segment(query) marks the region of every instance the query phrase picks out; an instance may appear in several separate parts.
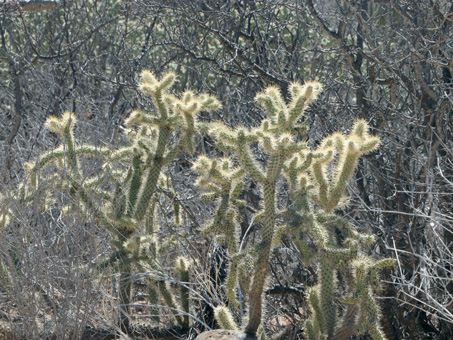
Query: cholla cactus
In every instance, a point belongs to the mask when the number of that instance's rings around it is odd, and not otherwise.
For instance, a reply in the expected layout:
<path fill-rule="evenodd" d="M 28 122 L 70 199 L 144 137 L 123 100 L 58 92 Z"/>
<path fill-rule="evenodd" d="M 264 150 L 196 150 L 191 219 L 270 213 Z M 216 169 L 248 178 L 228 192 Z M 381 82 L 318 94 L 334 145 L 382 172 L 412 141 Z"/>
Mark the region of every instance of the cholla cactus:
<path fill-rule="evenodd" d="M 306 324 L 306 330 L 310 339 L 334 338 L 335 331 L 348 324 L 351 335 L 367 331 L 373 336 L 379 333 L 377 312 L 374 323 L 359 326 L 356 322 L 339 318 L 336 304 L 338 290 L 336 276 L 338 270 L 351 271 L 358 259 L 366 258 L 360 252 L 361 247 L 374 242 L 372 237 L 358 233 L 346 222 L 332 214 L 345 200 L 346 185 L 353 175 L 359 158 L 377 148 L 380 139 L 369 134 L 366 122 L 358 120 L 349 135 L 336 133 L 324 139 L 318 148 L 310 150 L 305 142 L 297 140 L 296 132 L 304 131 L 298 122 L 307 106 L 315 100 L 322 87 L 319 82 L 310 82 L 302 85 L 295 83 L 289 87 L 290 101 L 286 104 L 277 87 L 268 87 L 254 99 L 264 110 L 269 118 L 262 120 L 261 126 L 250 130 L 244 127 L 232 129 L 219 122 L 199 124 L 200 130 L 215 138 L 217 147 L 231 156 L 228 161 L 210 160 L 201 155 L 194 167 L 201 175 L 198 185 L 211 188 L 210 199 L 221 198 L 213 225 L 206 230 L 234 235 L 231 217 L 238 218 L 233 203 L 230 180 L 238 170 L 233 170 L 228 166 L 221 170 L 220 164 L 237 164 L 255 183 L 259 184 L 264 203 L 254 220 L 262 224 L 259 233 L 261 238 L 258 244 L 246 253 L 235 253 L 234 241 L 230 240 L 226 243 L 231 255 L 229 277 L 227 281 L 228 298 L 233 306 L 237 305 L 235 296 L 231 292 L 231 286 L 244 276 L 240 271 L 245 267 L 241 261 L 251 255 L 254 259 L 252 281 L 248 290 L 248 316 L 244 331 L 255 336 L 261 323 L 263 302 L 262 295 L 266 280 L 271 249 L 276 246 L 284 235 L 292 235 L 299 247 L 304 264 L 318 258 L 320 266 L 320 283 L 309 293 L 313 314 Z M 275 197 L 278 190 L 277 182 L 283 176 L 289 185 L 293 205 L 286 211 L 277 211 Z M 367 295 L 354 305 L 365 315 L 369 315 L 367 308 L 377 308 L 371 295 Z M 268 156 L 265 164 L 259 164 L 251 148 L 252 143 L 257 144 Z M 357 276 L 351 276 L 350 285 L 355 286 L 359 281 L 368 287 L 370 280 L 360 281 Z M 336 236 L 336 230 L 343 230 L 348 239 L 341 243 Z M 217 314 L 229 315 L 223 310 L 227 307 L 219 307 Z M 282 223 L 277 224 L 277 216 L 281 217 Z"/>
<path fill-rule="evenodd" d="M 214 98 L 205 94 L 196 95 L 189 91 L 184 93 L 180 98 L 169 93 L 169 89 L 176 80 L 176 74 L 169 72 L 159 80 L 150 71 L 143 71 L 140 78 L 139 91 L 151 98 L 156 112 L 141 110 L 133 111 L 124 123 L 128 129 L 129 145 L 114 151 L 89 145 L 77 145 L 74 135 L 76 120 L 74 113 L 66 112 L 59 118 L 51 116 L 46 122 L 46 127 L 60 137 L 61 145 L 55 149 L 40 156 L 35 162 L 26 164 L 25 168 L 29 175 L 29 181 L 23 184 L 22 199 L 25 203 L 39 185 L 40 170 L 47 167 L 55 170 L 52 175 L 62 175 L 63 183 L 58 189 L 68 190 L 73 200 L 63 211 L 69 213 L 80 206 L 83 213 L 95 214 L 99 223 L 115 235 L 114 245 L 118 248 L 120 255 L 115 258 L 121 268 L 119 296 L 125 311 L 130 301 L 131 290 L 130 275 L 132 270 L 146 270 L 147 266 L 160 270 L 158 255 L 160 247 L 156 234 L 158 230 L 155 205 L 157 198 L 157 188 L 163 169 L 184 150 L 193 151 L 193 138 L 196 132 L 196 115 L 201 111 L 217 110 L 221 104 Z M 94 156 L 102 158 L 104 162 L 101 172 L 92 177 L 88 177 L 81 168 L 79 158 L 83 156 Z M 157 291 L 161 294 L 167 302 L 174 300 L 166 284 L 161 282 L 149 282 L 151 302 L 156 303 Z M 178 266 L 182 281 L 189 281 L 189 267 L 182 269 L 180 262 Z M 188 291 L 182 290 L 180 295 L 183 301 L 182 307 L 188 314 Z M 127 173 L 114 169 L 119 161 L 123 165 L 130 165 Z M 181 317 L 176 319 L 184 328 L 189 326 L 188 317 Z M 127 312 L 120 317 L 127 323 Z M 7 221 L 5 217 L 0 220 L 1 224 Z M 179 138 L 173 143 L 174 136 Z M 76 204 L 79 198 L 82 204 Z"/>

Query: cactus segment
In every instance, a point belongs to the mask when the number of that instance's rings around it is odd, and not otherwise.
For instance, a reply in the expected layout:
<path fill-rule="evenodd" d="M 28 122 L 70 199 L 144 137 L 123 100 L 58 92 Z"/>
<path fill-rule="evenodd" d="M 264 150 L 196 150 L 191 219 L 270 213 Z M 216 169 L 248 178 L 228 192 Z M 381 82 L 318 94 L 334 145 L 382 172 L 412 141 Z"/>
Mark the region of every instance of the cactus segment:
<path fill-rule="evenodd" d="M 215 307 L 214 312 L 215 319 L 222 329 L 230 330 L 234 330 L 238 331 L 239 329 L 230 311 L 226 306 L 222 305 Z"/>
<path fill-rule="evenodd" d="M 379 146 L 379 139 L 369 134 L 369 127 L 365 121 L 360 120 L 356 122 L 348 136 L 337 133 L 324 139 L 316 153 L 323 155 L 315 160 L 312 164 L 312 171 L 313 177 L 318 185 L 318 192 L 313 198 L 315 202 L 319 204 L 322 209 L 329 213 L 336 209 L 344 196 L 346 186 L 352 177 L 356 168 L 358 160 L 360 157 L 373 151 Z"/>
<path fill-rule="evenodd" d="M 182 283 L 180 286 L 180 297 L 182 309 L 185 313 L 182 318 L 182 322 L 181 326 L 185 328 L 189 327 L 190 318 L 189 320 L 190 294 L 189 289 L 184 284 L 190 282 L 190 274 L 191 262 L 184 257 L 181 256 L 177 258 L 175 265 L 175 269 L 180 275 L 180 280 Z"/>
<path fill-rule="evenodd" d="M 176 300 L 174 296 L 171 292 L 171 290 L 167 282 L 162 281 L 158 281 L 157 284 L 160 295 L 167 306 L 173 309 L 174 310 L 179 310 L 181 309 L 176 302 Z M 179 325 L 183 326 L 185 325 L 185 321 L 183 316 L 179 315 L 174 315 L 174 317 L 176 321 Z"/>
<path fill-rule="evenodd" d="M 396 259 L 392 258 L 385 258 L 376 262 L 373 266 L 375 268 L 382 268 L 391 267 L 395 265 L 396 263 Z"/>

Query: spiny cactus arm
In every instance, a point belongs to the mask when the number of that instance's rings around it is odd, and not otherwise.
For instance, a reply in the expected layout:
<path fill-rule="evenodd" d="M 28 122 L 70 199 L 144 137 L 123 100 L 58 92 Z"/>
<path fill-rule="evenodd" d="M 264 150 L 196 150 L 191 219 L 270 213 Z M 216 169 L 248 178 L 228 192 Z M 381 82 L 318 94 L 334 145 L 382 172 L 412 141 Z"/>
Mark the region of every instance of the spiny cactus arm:
<path fill-rule="evenodd" d="M 132 169 L 131 167 L 132 174 L 128 195 L 128 202 L 127 213 L 130 218 L 133 213 L 133 208 L 135 205 L 142 182 L 143 170 L 143 165 L 142 156 L 139 154 L 135 154 L 132 159 Z"/>
<path fill-rule="evenodd" d="M 93 212 L 97 219 L 101 222 L 103 226 L 110 231 L 115 235 L 121 238 L 123 237 L 122 231 L 113 224 L 111 219 L 104 213 L 104 211 L 95 204 L 92 199 L 88 192 L 85 191 L 83 187 L 79 182 L 74 179 L 71 179 L 71 185 L 78 193 L 84 205 L 88 207 L 88 211 Z M 125 223 L 125 226 L 129 227 L 129 224 Z"/>
<path fill-rule="evenodd" d="M 332 230 L 339 229 L 347 235 L 347 238 L 344 242 L 345 246 L 350 248 L 355 244 L 359 244 L 363 246 L 368 246 L 372 245 L 375 241 L 375 236 L 371 234 L 366 234 L 358 232 L 348 221 L 344 219 L 334 215 L 328 216 L 330 215 L 320 214 L 318 217 L 320 223 L 324 223 L 326 227 Z"/>
<path fill-rule="evenodd" d="M 61 145 L 56 148 L 41 155 L 36 161 L 32 162 L 28 162 L 24 163 L 24 168 L 27 172 L 31 174 L 31 173 L 43 168 L 54 161 L 58 159 L 62 159 L 64 158 L 66 154 L 66 150 L 64 145 Z"/>
<path fill-rule="evenodd" d="M 266 334 L 265 329 L 263 325 L 264 324 L 261 324 L 258 329 L 257 331 L 257 335 L 256 335 L 258 339 L 259 340 L 267 340 L 268 338 Z"/>
<path fill-rule="evenodd" d="M 339 302 L 348 305 L 348 311 L 351 309 L 360 311 L 359 315 L 348 315 L 344 318 L 342 327 L 337 331 L 336 336 L 340 339 L 349 339 L 349 337 L 340 337 L 341 334 L 350 335 L 362 335 L 367 332 L 374 339 L 385 339 L 379 325 L 379 310 L 375 300 L 372 295 L 373 279 L 372 275 L 377 275 L 375 269 L 375 264 L 369 257 L 363 256 L 359 256 L 352 261 L 350 266 L 352 275 L 346 273 L 346 277 L 354 294 L 339 299 Z M 390 264 L 392 263 L 384 259 L 383 263 Z"/>
<path fill-rule="evenodd" d="M 283 154 L 287 157 L 289 157 L 297 153 L 306 149 L 307 145 L 306 143 L 300 142 L 296 143 L 298 142 L 292 141 L 294 142 L 285 142 L 285 144 L 281 145 L 280 149 Z"/>
<path fill-rule="evenodd" d="M 293 228 L 292 228 L 289 226 L 280 226 L 275 229 L 275 231 L 274 236 L 272 242 L 272 246 L 273 248 L 278 246 L 280 242 L 283 235 L 289 235 L 293 233 Z"/>
<path fill-rule="evenodd" d="M 136 220 L 133 219 L 126 216 L 122 216 L 121 218 L 117 218 L 114 214 L 106 214 L 100 210 L 95 212 L 95 216 L 102 222 L 102 226 L 104 227 L 117 236 L 121 239 L 123 239 L 134 232 L 136 230 L 137 226 Z"/>
<path fill-rule="evenodd" d="M 221 201 L 216 211 L 216 213 L 213 220 L 209 224 L 203 231 L 203 235 L 207 236 L 208 235 L 212 233 L 224 229 L 221 226 L 228 209 L 229 203 L 229 195 L 227 194 L 223 194 L 221 200 Z"/>
<path fill-rule="evenodd" d="M 239 226 L 236 220 L 237 216 L 237 211 L 233 208 L 229 208 L 225 214 L 223 231 L 226 237 L 226 243 L 228 251 L 232 254 L 235 254 L 237 251 L 239 240 Z"/>
<path fill-rule="evenodd" d="M 175 270 L 179 273 L 181 282 L 180 287 L 180 297 L 182 310 L 186 313 L 183 316 L 183 322 L 181 325 L 182 327 L 187 328 L 189 327 L 190 297 L 189 289 L 184 285 L 190 282 L 190 270 L 192 265 L 190 261 L 186 258 L 182 256 L 177 258 L 175 265 Z"/>
<path fill-rule="evenodd" d="M 148 173 L 147 177 L 140 191 L 140 198 L 136 206 L 136 216 L 140 220 L 143 216 L 150 198 L 155 189 L 159 174 L 164 166 L 173 160 L 182 149 L 187 146 L 187 138 L 191 139 L 192 137 L 190 130 L 190 125 L 188 130 L 190 133 L 186 139 L 181 138 L 177 144 L 165 155 L 165 152 L 171 132 L 171 128 L 166 126 L 160 126 L 158 139 L 154 157 L 153 158 L 153 164 L 152 168 Z M 191 104 L 188 109 L 182 105 L 177 109 L 186 115 L 190 113 L 189 116 L 194 114 L 203 108 L 214 108 L 219 106 L 212 103 L 213 99 L 211 98 L 205 100 L 211 104 L 205 106 L 204 104 L 199 102 L 198 98 L 194 98 L 192 105 L 189 99 L 184 98 L 188 100 L 187 105 Z M 192 106 L 194 106 L 193 111 L 190 111 Z M 189 123 L 193 123 L 193 119 L 191 119 Z"/>
<path fill-rule="evenodd" d="M 236 151 L 236 147 L 233 145 L 227 144 L 223 142 L 220 141 L 215 144 L 217 148 L 221 150 L 232 154 Z"/>
<path fill-rule="evenodd" d="M 313 185 L 307 183 L 309 182 L 308 178 L 309 177 L 304 174 L 299 176 L 298 186 L 299 190 L 296 191 L 294 197 L 296 197 L 295 202 L 295 203 L 299 208 L 299 209 L 303 214 L 307 214 L 310 213 L 309 195 L 309 191 L 313 188 Z"/>
<path fill-rule="evenodd" d="M 321 339 L 320 334 L 320 330 L 313 325 L 312 319 L 308 319 L 305 323 L 305 331 L 308 340 L 319 340 Z"/>
<path fill-rule="evenodd" d="M 160 174 L 165 162 L 164 157 L 170 136 L 175 125 L 179 118 L 177 115 L 169 116 L 168 104 L 165 100 L 165 93 L 174 82 L 176 78 L 175 74 L 170 72 L 164 75 L 160 82 L 150 71 L 143 71 L 141 75 L 141 80 L 139 88 L 142 92 L 151 96 L 159 116 L 156 121 L 151 122 L 158 126 L 158 133 L 157 142 L 154 153 L 148 153 L 145 163 L 146 170 L 143 174 L 142 182 L 134 208 L 134 216 L 139 220 L 143 220 L 151 198 L 155 191 Z M 127 124 L 142 123 L 140 120 L 145 116 L 134 112 Z"/>
<path fill-rule="evenodd" d="M 115 219 L 119 219 L 123 216 L 126 211 L 127 205 L 127 198 L 125 193 L 124 192 L 122 184 L 118 181 L 114 181 L 115 188 L 113 196 L 111 201 L 112 203 L 112 210 L 115 214 Z"/>
<path fill-rule="evenodd" d="M 73 172 L 78 174 L 78 163 L 77 156 L 75 152 L 74 133 L 73 133 L 76 121 L 75 115 L 71 112 L 67 111 L 59 118 L 52 116 L 46 120 L 45 125 L 49 130 L 57 134 L 64 140 L 66 145 L 69 163 L 70 168 Z"/>
<path fill-rule="evenodd" d="M 155 191 L 160 174 L 164 165 L 163 157 L 170 135 L 170 129 L 166 128 L 160 128 L 157 146 L 154 156 L 149 154 L 145 162 L 146 169 L 143 175 L 142 185 L 140 189 L 136 204 L 134 208 L 135 216 L 138 220 L 142 220 L 144 217 L 150 200 Z"/>
<path fill-rule="evenodd" d="M 312 338 L 308 338 L 311 340 L 313 339 L 317 340 L 322 338 L 321 336 L 325 329 L 325 316 L 321 308 L 320 295 L 321 294 L 319 284 L 310 289 L 309 296 L 309 302 L 312 315 L 308 320 L 308 326 L 306 322 L 306 325 L 309 337 L 312 336 Z"/>
<path fill-rule="evenodd" d="M 378 275 L 376 268 L 372 267 L 369 271 L 369 282 L 372 289 L 375 292 L 379 291 L 381 287 Z"/>
<path fill-rule="evenodd" d="M 384 334 L 380 328 L 378 327 L 374 327 L 368 330 L 368 332 L 369 336 L 374 340 L 385 340 L 386 338 Z"/>
<path fill-rule="evenodd" d="M 110 148 L 94 146 L 92 145 L 82 145 L 77 147 L 76 147 L 74 151 L 76 155 L 80 155 L 96 157 L 101 157 L 101 156 L 105 158 L 108 157 L 112 154 L 112 150 Z"/>
<path fill-rule="evenodd" d="M 250 149 L 246 141 L 246 136 L 242 133 L 238 133 L 237 145 L 237 149 L 235 151 L 242 166 L 249 174 L 254 180 L 260 183 L 264 183 L 266 180 L 266 178 L 262 171 L 256 162 L 252 157 Z"/>
<path fill-rule="evenodd" d="M 344 160 L 340 163 L 342 163 L 341 170 L 339 170 L 339 174 L 335 181 L 334 185 L 329 192 L 329 196 L 325 203 L 323 207 L 326 212 L 330 212 L 334 210 L 338 205 L 345 191 L 346 187 L 353 175 L 357 165 L 358 159 L 361 155 L 355 150 L 355 146 L 350 142 L 345 153 Z"/>
<path fill-rule="evenodd" d="M 144 93 L 152 97 L 155 106 L 160 116 L 165 120 L 168 116 L 168 110 L 167 105 L 164 100 L 164 93 L 173 85 L 176 80 L 176 75 L 172 72 L 166 73 L 159 82 L 154 75 L 149 71 L 144 70 L 141 74 L 141 77 L 139 85 L 139 90 Z"/>
<path fill-rule="evenodd" d="M 146 269 L 143 263 L 147 265 L 151 265 L 151 268 L 158 270 L 160 270 L 160 265 L 154 266 L 155 262 L 153 262 L 158 260 L 159 247 L 160 243 L 156 234 L 146 234 L 148 235 L 141 236 L 139 240 L 139 262 L 141 266 L 141 269 Z"/>
<path fill-rule="evenodd" d="M 41 155 L 36 161 L 24 163 L 24 169 L 30 174 L 51 164 L 58 160 L 64 160 L 68 155 L 68 151 L 65 145 L 61 145 L 56 148 Z M 87 145 L 82 146 L 78 147 L 74 150 L 75 155 L 102 156 L 107 157 L 112 153 L 110 149 L 106 148 L 101 148 L 93 146 Z"/>
<path fill-rule="evenodd" d="M 181 99 L 176 98 L 175 96 L 169 95 L 166 96 L 165 100 L 170 108 L 174 112 L 181 129 L 182 135 L 180 138 L 180 145 L 176 148 L 180 150 L 185 149 L 192 153 L 193 151 L 193 138 L 195 135 L 197 130 L 196 123 L 196 115 L 202 111 L 213 111 L 218 110 L 221 106 L 220 102 L 213 96 L 205 94 L 195 95 L 192 91 L 187 91 L 183 94 Z M 171 158 L 174 159 L 175 155 Z"/>
<path fill-rule="evenodd" d="M 328 338 L 332 337 L 335 329 L 337 318 L 337 308 L 334 302 L 335 293 L 337 284 L 335 276 L 336 271 L 335 260 L 326 256 L 321 256 L 321 267 L 320 290 L 320 304 L 322 313 L 324 317 L 325 323 L 325 328 L 323 328 Z"/>
<path fill-rule="evenodd" d="M 297 218 L 300 214 L 305 215 L 311 215 L 311 208 L 309 202 L 310 191 L 315 187 L 310 182 L 309 176 L 302 170 L 299 172 L 296 167 L 297 163 L 292 161 L 289 166 L 285 169 L 284 174 L 287 180 L 288 180 L 290 193 L 293 200 L 293 206 L 289 210 L 292 215 Z M 294 224 L 294 221 L 289 223 Z"/>
<path fill-rule="evenodd" d="M 142 221 L 145 226 L 145 231 L 147 235 L 151 235 L 156 233 L 160 230 L 160 225 L 157 219 L 157 215 L 156 211 L 158 206 L 159 201 L 157 197 L 152 197 L 151 201 L 144 217 Z"/>
<path fill-rule="evenodd" d="M 375 263 L 374 263 L 373 267 L 376 268 L 385 268 L 394 266 L 396 263 L 396 259 L 394 258 L 385 258 L 380 260 Z"/>
<path fill-rule="evenodd" d="M 232 182 L 241 178 L 244 174 L 244 169 L 233 167 L 233 160 L 227 157 L 216 159 L 209 159 L 208 157 L 201 155 L 193 165 L 192 168 L 201 174 L 197 182 L 199 186 L 208 188 L 207 187 L 213 184 L 216 190 L 225 191 L 230 191 L 232 186 Z M 221 188 L 223 185 L 227 185 L 227 187 Z"/>
<path fill-rule="evenodd" d="M 354 242 L 350 248 L 346 247 L 333 247 L 335 246 L 328 247 L 328 246 L 322 249 L 321 250 L 321 251 L 325 257 L 332 259 L 334 262 L 332 263 L 337 263 L 343 265 L 349 261 L 350 261 L 356 257 L 358 250 L 358 244 Z"/>
<path fill-rule="evenodd" d="M 189 153 L 193 154 L 195 150 L 194 147 L 194 137 L 196 134 L 196 132 L 195 127 L 194 129 L 186 130 L 185 134 L 181 138 L 182 143 L 183 143 L 180 148 L 182 149 L 186 149 Z"/>
<path fill-rule="evenodd" d="M 171 117 L 153 116 L 141 110 L 134 110 L 124 122 L 125 126 L 130 127 L 134 125 L 141 126 L 148 126 L 152 127 L 167 126 L 171 125 L 176 122 L 175 117 Z"/>
<path fill-rule="evenodd" d="M 374 263 L 369 269 L 368 280 L 374 292 L 378 292 L 380 289 L 380 282 L 377 271 L 378 269 L 391 267 L 395 265 L 396 261 L 396 259 L 392 258 L 384 258 Z"/>
<path fill-rule="evenodd" d="M 328 242 L 328 234 L 323 226 L 318 223 L 315 220 L 313 216 L 308 216 L 309 220 L 309 226 L 307 229 L 308 233 L 312 236 L 318 249 L 324 249 L 326 245 Z"/>
<path fill-rule="evenodd" d="M 315 260 L 316 254 L 314 250 L 313 252 L 313 249 L 303 237 L 299 236 L 296 239 L 296 244 L 301 254 L 301 261 L 306 267 L 310 266 L 313 260 L 314 258 Z"/>
<path fill-rule="evenodd" d="M 380 340 L 384 340 L 385 337 L 381 330 L 378 322 L 379 320 L 379 313 L 378 308 L 374 299 L 368 291 L 363 294 L 360 305 L 361 307 L 361 314 L 359 318 L 359 325 L 356 334 L 360 336 L 366 333 L 366 332 L 370 335 L 372 339 Z"/>
<path fill-rule="evenodd" d="M 318 82 L 314 81 L 312 82 L 307 82 L 302 86 L 297 83 L 292 83 L 288 89 L 292 99 L 289 105 L 288 116 L 288 126 L 292 126 L 303 114 L 306 107 L 310 104 L 317 99 L 318 95 L 322 90 L 322 84 Z"/>
<path fill-rule="evenodd" d="M 241 194 L 243 187 L 243 183 L 242 181 L 234 184 L 233 188 L 230 195 L 230 199 L 233 201 L 238 199 L 240 194 Z M 235 179 L 238 178 L 236 174 L 235 177 L 234 175 Z M 241 177 L 243 173 L 242 171 L 241 175 Z"/>
<path fill-rule="evenodd" d="M 333 339 L 338 340 L 347 340 L 351 339 L 351 337 L 355 335 L 357 326 L 356 323 L 357 317 L 360 313 L 360 309 L 358 303 L 348 304 L 346 308 L 346 312 L 342 320 L 341 325 L 335 332 Z"/>
<path fill-rule="evenodd" d="M 159 292 L 162 298 L 167 306 L 174 310 L 180 310 L 179 306 L 177 304 L 173 294 L 171 292 L 169 288 L 167 283 L 163 281 L 160 281 L 157 283 Z M 179 325 L 184 325 L 184 320 L 182 316 L 180 315 L 175 315 L 174 317 Z"/>
<path fill-rule="evenodd" d="M 253 279 L 249 293 L 249 309 L 248 322 L 245 329 L 246 333 L 256 334 L 257 330 L 261 323 L 262 309 L 262 295 L 266 278 L 270 253 L 275 230 L 275 221 L 276 217 L 275 204 L 276 182 L 281 172 L 283 166 L 284 158 L 281 154 L 272 154 L 268 162 L 266 177 L 262 179 L 264 202 L 264 209 L 262 216 L 261 242 L 257 251 L 257 259 L 254 268 L 254 274 Z M 250 173 L 253 179 L 260 177 Z"/>
<path fill-rule="evenodd" d="M 259 137 L 260 146 L 269 154 L 275 154 L 279 153 L 283 155 L 287 158 L 289 158 L 295 154 L 303 150 L 307 147 L 306 143 L 300 142 L 296 142 L 294 138 L 290 133 L 284 132 L 279 132 L 278 135 L 270 132 L 263 132 L 261 128 L 257 128 L 254 134 Z"/>
<path fill-rule="evenodd" d="M 211 192 L 209 193 L 205 193 L 201 195 L 201 200 L 204 202 L 211 202 L 217 200 L 220 196 L 218 192 Z"/>
<path fill-rule="evenodd" d="M 222 329 L 230 330 L 234 330 L 238 331 L 239 329 L 230 311 L 226 306 L 222 305 L 215 307 L 214 312 L 215 319 L 219 325 Z"/>
<path fill-rule="evenodd" d="M 190 148 L 193 148 L 192 139 L 193 136 L 188 136 L 186 132 L 185 134 L 182 135 L 174 146 L 168 148 L 162 161 L 164 167 L 168 165 L 175 160 L 178 155 L 185 149 L 190 150 Z"/>
<path fill-rule="evenodd" d="M 298 161 L 299 163 L 299 158 L 298 156 L 294 156 L 294 157 L 286 162 L 283 166 L 283 171 L 282 173 L 288 182 L 289 183 L 291 192 L 294 193 L 297 189 L 297 181 L 298 171 L 296 170 L 297 166 Z"/>
<path fill-rule="evenodd" d="M 238 281 L 243 291 L 249 291 L 251 282 L 251 278 L 253 270 L 252 260 L 249 256 L 245 255 L 245 259 L 242 260 L 238 265 Z"/>
<path fill-rule="evenodd" d="M 236 221 L 237 213 L 235 209 L 229 207 L 230 201 L 228 197 L 224 196 L 217 210 L 214 220 L 210 223 L 208 227 L 203 230 L 203 235 L 208 235 L 215 232 L 221 232 L 225 236 L 225 240 L 226 246 L 230 254 L 234 254 L 237 252 L 238 242 L 238 232 L 239 228 Z"/>
<path fill-rule="evenodd" d="M 263 132 L 260 128 L 256 128 L 254 132 L 259 138 L 259 144 L 262 149 L 268 153 L 273 153 L 277 147 L 277 143 L 276 139 L 272 133 L 268 132 Z"/>
<path fill-rule="evenodd" d="M 244 254 L 234 254 L 231 259 L 229 264 L 227 280 L 226 286 L 228 299 L 234 308 L 239 309 L 240 305 L 238 300 L 236 296 L 236 290 L 238 275 L 240 261 L 244 258 Z"/>
<path fill-rule="evenodd" d="M 347 183 L 349 182 L 352 177 L 357 166 L 358 160 L 361 156 L 375 150 L 379 144 L 379 138 L 374 136 L 370 136 L 368 132 L 368 126 L 366 122 L 361 119 L 354 124 L 350 137 L 346 139 L 339 134 L 335 134 L 331 137 L 337 151 L 340 155 L 340 158 L 336 165 L 334 170 L 335 176 L 330 186 L 328 199 L 323 202 L 323 208 L 328 212 L 333 211 L 338 205 L 345 191 Z"/>
<path fill-rule="evenodd" d="M 277 152 L 275 153 L 270 155 L 267 166 L 266 177 L 266 182 L 270 185 L 275 185 L 275 184 L 279 177 L 282 171 L 283 165 L 285 160 L 285 156 L 283 152 Z"/>
<path fill-rule="evenodd" d="M 252 159 L 250 155 L 250 151 L 246 145 L 243 150 L 239 150 L 239 157 L 238 157 L 242 165 L 250 175 L 253 179 L 255 181 L 259 183 L 264 183 L 266 179 L 264 175 L 256 161 Z"/>
<path fill-rule="evenodd" d="M 194 128 L 194 117 L 202 111 L 215 111 L 221 108 L 222 106 L 215 96 L 203 93 L 196 95 L 191 91 L 187 91 L 182 94 L 181 99 L 179 99 L 173 96 L 169 95 L 165 99 L 171 109 L 175 112 L 183 114 L 187 124 L 187 128 Z"/>
<path fill-rule="evenodd" d="M 303 159 L 303 162 L 297 167 L 297 171 L 301 174 L 307 170 L 310 166 L 312 163 L 313 158 L 314 156 L 312 152 L 304 153 L 300 152 L 302 153 L 299 154 L 302 161 Z"/>
<path fill-rule="evenodd" d="M 312 198 L 316 201 L 315 202 L 323 206 L 327 205 L 328 195 L 328 187 L 329 183 L 326 174 L 326 164 L 332 160 L 334 156 L 333 150 L 329 149 L 322 153 L 322 157 L 318 157 L 317 159 L 312 162 L 312 173 L 315 182 L 317 186 L 317 196 Z"/>
<path fill-rule="evenodd" d="M 148 287 L 148 300 L 151 306 L 157 306 L 159 301 L 159 294 L 154 281 L 150 280 L 146 280 L 146 283 Z M 150 310 L 151 317 L 153 321 L 158 323 L 160 320 L 159 314 L 160 315 L 158 307 L 151 307 Z"/>
<path fill-rule="evenodd" d="M 274 235 L 275 221 L 275 197 L 276 183 L 268 183 L 263 185 L 264 206 L 264 210 L 262 222 L 263 224 L 261 232 L 261 241 L 258 253 L 258 258 L 254 267 L 254 275 L 249 294 L 249 307 L 248 322 L 245 329 L 246 333 L 256 334 L 258 328 L 261 323 L 262 309 L 262 295 L 267 273 L 270 254 L 272 246 L 272 240 Z"/>
<path fill-rule="evenodd" d="M 276 87 L 271 86 L 266 88 L 263 92 L 256 94 L 255 100 L 266 112 L 271 119 L 272 122 L 276 122 L 275 118 L 282 116 L 282 112 L 286 109 L 286 104 L 281 94 L 280 89 Z"/>
<path fill-rule="evenodd" d="M 139 146 L 134 144 L 135 145 L 120 148 L 114 152 L 109 156 L 108 161 L 111 163 L 117 162 L 121 162 L 130 163 L 133 159 L 135 155 L 143 155 L 143 152 L 141 151 Z"/>
<path fill-rule="evenodd" d="M 212 122 L 208 123 L 202 122 L 197 122 L 197 128 L 199 132 L 207 135 L 216 140 L 216 147 L 221 150 L 225 151 L 231 154 L 235 154 L 237 146 L 236 145 L 237 141 L 236 137 L 237 133 L 224 124 L 220 122 Z"/>

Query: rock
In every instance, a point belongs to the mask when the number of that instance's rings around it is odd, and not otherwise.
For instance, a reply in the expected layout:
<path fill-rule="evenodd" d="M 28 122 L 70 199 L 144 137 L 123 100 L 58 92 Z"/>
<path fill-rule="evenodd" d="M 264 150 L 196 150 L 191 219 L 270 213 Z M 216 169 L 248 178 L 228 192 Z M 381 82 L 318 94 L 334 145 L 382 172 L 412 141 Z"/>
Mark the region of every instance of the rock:
<path fill-rule="evenodd" d="M 199 335 L 194 339 L 196 340 L 257 340 L 257 337 L 255 336 L 238 331 L 230 330 L 223 330 L 219 329 L 221 330 L 215 330 L 204 332 Z"/>

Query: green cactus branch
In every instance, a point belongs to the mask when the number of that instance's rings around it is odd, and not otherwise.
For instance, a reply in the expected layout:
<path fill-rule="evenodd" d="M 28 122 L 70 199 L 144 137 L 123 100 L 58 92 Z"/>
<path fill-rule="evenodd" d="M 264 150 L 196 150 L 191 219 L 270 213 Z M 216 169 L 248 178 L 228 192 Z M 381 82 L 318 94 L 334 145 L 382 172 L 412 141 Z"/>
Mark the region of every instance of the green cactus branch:
<path fill-rule="evenodd" d="M 275 226 L 275 194 L 276 192 L 275 183 L 269 183 L 273 185 L 264 186 L 263 193 L 265 205 L 262 230 L 262 238 L 259 255 L 254 267 L 254 277 L 249 292 L 249 309 L 248 322 L 245 328 L 246 333 L 256 334 L 258 328 L 261 323 L 262 313 L 262 295 L 268 270 L 268 266 Z"/>
<path fill-rule="evenodd" d="M 325 139 L 316 152 L 323 155 L 312 162 L 312 169 L 313 177 L 318 186 L 318 191 L 313 198 L 328 214 L 337 208 L 344 194 L 347 184 L 353 175 L 360 157 L 373 151 L 379 146 L 379 138 L 369 135 L 368 130 L 368 125 L 364 120 L 360 120 L 355 123 L 349 136 L 344 136 L 338 133 L 331 136 Z M 333 166 L 333 170 L 328 168 Z"/>

